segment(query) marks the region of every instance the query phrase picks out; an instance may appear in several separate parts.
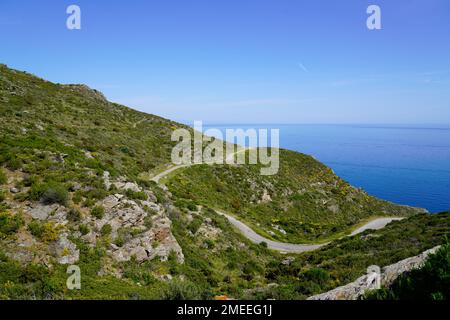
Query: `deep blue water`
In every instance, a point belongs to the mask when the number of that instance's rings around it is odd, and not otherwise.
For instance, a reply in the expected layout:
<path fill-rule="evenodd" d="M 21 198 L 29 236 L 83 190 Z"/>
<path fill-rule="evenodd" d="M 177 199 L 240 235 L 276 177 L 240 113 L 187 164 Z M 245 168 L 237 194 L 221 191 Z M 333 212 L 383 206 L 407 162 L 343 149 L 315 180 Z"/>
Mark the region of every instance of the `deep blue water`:
<path fill-rule="evenodd" d="M 205 129 L 213 127 L 222 130 L 229 128 L 240 128 L 244 129 L 253 128 L 280 128 L 280 147 L 293 150 L 311 155 L 333 169 L 336 174 L 353 185 L 361 187 L 372 195 L 397 203 L 425 208 L 431 212 L 450 210 L 450 125 L 435 126 L 353 125 L 208 125 Z"/>

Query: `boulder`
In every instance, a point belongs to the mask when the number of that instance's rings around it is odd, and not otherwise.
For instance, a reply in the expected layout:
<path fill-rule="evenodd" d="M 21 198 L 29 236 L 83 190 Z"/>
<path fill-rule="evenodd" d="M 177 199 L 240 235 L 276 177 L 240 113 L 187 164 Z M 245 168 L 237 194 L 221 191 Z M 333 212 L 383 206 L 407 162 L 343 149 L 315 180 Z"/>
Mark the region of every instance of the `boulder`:
<path fill-rule="evenodd" d="M 10 188 L 10 192 L 14 194 L 16 194 L 20 192 L 21 191 L 17 188 L 15 187 L 11 187 L 13 188 Z"/>
<path fill-rule="evenodd" d="M 39 203 L 35 203 L 37 204 L 33 204 L 26 210 L 34 219 L 41 220 L 46 220 L 52 212 L 58 210 L 59 206 L 58 204 L 48 205 L 43 205 Z"/>

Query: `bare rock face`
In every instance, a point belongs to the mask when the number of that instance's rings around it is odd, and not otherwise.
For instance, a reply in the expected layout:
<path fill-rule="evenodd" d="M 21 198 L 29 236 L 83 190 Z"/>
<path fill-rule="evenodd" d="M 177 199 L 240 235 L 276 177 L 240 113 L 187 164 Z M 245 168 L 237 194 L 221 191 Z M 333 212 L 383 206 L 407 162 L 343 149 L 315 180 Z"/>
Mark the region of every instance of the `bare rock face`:
<path fill-rule="evenodd" d="M 271 197 L 267 190 L 265 189 L 264 188 L 263 194 L 261 198 L 262 199 L 257 202 L 259 203 L 268 203 L 272 201 Z"/>
<path fill-rule="evenodd" d="M 365 291 L 372 289 L 376 289 L 375 283 L 372 281 L 368 281 L 374 276 L 370 275 L 364 275 L 353 282 L 344 286 L 339 287 L 328 292 L 314 296 L 308 298 L 308 300 L 356 300 L 360 297 L 363 296 Z"/>
<path fill-rule="evenodd" d="M 100 220 L 88 214 L 82 214 L 78 223 L 89 226 L 89 232 L 83 236 L 80 231 L 70 231 L 73 229 L 67 227 L 69 209 L 58 204 L 46 205 L 41 203 L 29 202 L 17 206 L 17 209 L 21 209 L 28 217 L 45 222 L 53 222 L 59 233 L 57 240 L 50 243 L 43 242 L 26 230 L 20 233 L 10 251 L 10 256 L 16 260 L 26 263 L 35 262 L 44 263 L 55 260 L 60 264 L 74 264 L 80 259 L 80 251 L 74 243 L 69 240 L 70 235 L 84 240 L 92 246 L 97 245 L 98 239 L 103 238 L 111 242 L 107 251 L 110 263 L 101 270 L 106 274 L 120 275 L 119 271 L 114 269 L 114 262 L 128 261 L 133 258 L 140 262 L 155 259 L 167 261 L 174 252 L 176 259 L 179 263 L 184 263 L 184 257 L 182 249 L 171 231 L 171 222 L 164 207 L 158 203 L 154 194 L 148 190 L 144 190 L 148 200 L 130 200 L 120 191 L 116 194 L 108 196 L 96 204 L 105 208 L 105 214 Z M 143 189 L 135 183 L 120 178 L 116 181 L 111 181 L 109 173 L 105 171 L 103 178 L 105 186 L 109 189 L 113 184 L 120 190 L 143 191 Z M 107 235 L 102 234 L 102 228 L 108 224 L 111 228 L 111 233 Z M 34 251 L 42 253 L 38 255 Z"/>
<path fill-rule="evenodd" d="M 159 257 L 161 261 L 167 261 L 169 256 L 172 251 L 175 252 L 177 259 L 179 263 L 184 263 L 184 257 L 182 250 L 177 241 L 171 232 L 171 221 L 166 216 L 161 214 L 156 217 L 153 221 L 153 227 L 149 230 L 130 240 L 121 247 L 112 250 L 112 256 L 117 261 L 129 261 L 133 255 L 136 259 L 136 260 L 140 262 L 153 259 Z"/>
<path fill-rule="evenodd" d="M 104 183 L 106 189 L 109 190 L 112 184 L 110 180 L 110 173 L 108 171 L 104 171 L 103 175 L 103 179 Z"/>
<path fill-rule="evenodd" d="M 143 190 L 135 183 L 133 182 L 124 182 L 118 181 L 120 182 L 115 182 L 114 184 L 118 189 L 127 190 L 129 189 L 135 192 L 139 192 Z"/>
<path fill-rule="evenodd" d="M 108 102 L 104 95 L 99 91 L 95 89 L 92 89 L 86 85 L 82 84 L 68 84 L 63 86 L 74 92 L 81 94 L 85 97 L 88 98 L 104 103 L 108 103 Z"/>
<path fill-rule="evenodd" d="M 423 266 L 429 255 L 435 253 L 440 247 L 439 245 L 416 256 L 408 258 L 391 265 L 382 268 L 381 273 L 380 273 L 369 267 L 368 274 L 362 276 L 353 282 L 324 293 L 307 298 L 309 300 L 357 300 L 362 297 L 367 290 L 377 289 L 380 286 L 389 286 L 402 274 L 421 267 Z"/>
<path fill-rule="evenodd" d="M 290 265 L 294 260 L 295 262 L 295 258 L 291 256 L 288 256 L 290 257 L 286 257 L 284 260 L 283 259 L 281 263 L 284 265 Z"/>
<path fill-rule="evenodd" d="M 206 239 L 215 240 L 222 232 L 223 231 L 219 228 L 215 227 L 210 223 L 203 223 L 197 231 L 196 234 L 196 236 L 200 236 L 206 238 Z"/>
<path fill-rule="evenodd" d="M 6 255 L 10 258 L 19 262 L 23 264 L 27 264 L 33 262 L 35 255 L 30 250 L 22 249 L 24 248 L 19 248 L 13 251 L 6 252 Z"/>
<path fill-rule="evenodd" d="M 37 204 L 34 204 L 27 210 L 30 215 L 35 219 L 40 220 L 46 220 L 52 212 L 56 211 L 59 207 L 60 206 L 56 204 L 50 205 L 43 205 L 39 203 L 35 203 Z"/>
<path fill-rule="evenodd" d="M 49 250 L 56 258 L 59 264 L 72 264 L 76 263 L 79 259 L 79 251 L 74 243 L 67 239 L 68 233 L 62 233 L 57 241 L 49 245 Z"/>
<path fill-rule="evenodd" d="M 278 225 L 272 225 L 273 228 L 284 235 L 288 234 L 287 233 L 283 228 L 282 230 L 282 227 Z"/>
<path fill-rule="evenodd" d="M 129 200 L 120 194 L 115 194 L 107 197 L 100 203 L 105 209 L 105 216 L 100 220 L 92 220 L 91 223 L 94 224 L 94 229 L 98 231 L 106 224 L 110 224 L 112 231 L 111 236 L 113 241 L 118 238 L 120 229 L 126 228 L 140 231 L 137 234 L 126 239 L 120 247 L 113 243 L 108 250 L 112 257 L 116 261 L 129 261 L 133 256 L 140 262 L 153 259 L 157 257 L 163 261 L 167 260 L 171 252 L 175 252 L 177 259 L 179 263 L 184 263 L 184 256 L 181 248 L 171 231 L 171 220 L 167 217 L 163 208 L 159 205 L 150 201 L 141 201 L 139 204 L 133 200 Z M 94 245 L 98 234 L 94 231 L 82 237 Z M 158 214 L 151 217 L 143 207 L 147 207 Z M 151 228 L 146 227 L 146 220 L 151 219 Z M 122 186 L 131 186 L 126 183 Z"/>
<path fill-rule="evenodd" d="M 45 220 L 52 221 L 60 225 L 64 225 L 68 223 L 67 218 L 67 211 L 68 209 L 63 206 L 56 204 L 48 205 L 44 205 L 40 203 L 33 203 L 23 209 L 28 214 L 34 219 L 43 221 Z"/>
<path fill-rule="evenodd" d="M 410 258 L 405 259 L 395 264 L 384 267 L 381 279 L 382 284 L 386 286 L 390 286 L 400 275 L 404 273 L 412 270 L 421 268 L 426 260 L 430 254 L 434 254 L 441 246 L 437 246 L 418 255 Z"/>
<path fill-rule="evenodd" d="M 105 209 L 105 216 L 100 220 L 91 219 L 94 225 L 96 230 L 100 230 L 105 224 L 109 224 L 112 228 L 112 235 L 115 237 L 119 228 L 137 228 L 144 227 L 144 220 L 148 214 L 143 208 L 134 201 L 126 199 L 122 195 L 118 195 L 109 196 L 103 200 L 101 204 Z M 158 212 L 162 209 L 157 204 L 146 202 L 143 203 Z"/>

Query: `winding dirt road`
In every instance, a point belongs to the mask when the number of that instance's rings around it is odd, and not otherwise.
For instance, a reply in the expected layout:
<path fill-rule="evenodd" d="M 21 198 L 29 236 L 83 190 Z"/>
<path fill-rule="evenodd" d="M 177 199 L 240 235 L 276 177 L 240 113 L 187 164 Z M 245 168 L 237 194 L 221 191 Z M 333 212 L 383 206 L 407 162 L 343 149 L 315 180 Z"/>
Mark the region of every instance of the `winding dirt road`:
<path fill-rule="evenodd" d="M 183 168 L 195 165 L 205 164 L 209 164 L 207 163 L 193 163 L 189 164 L 186 164 L 176 165 L 167 169 L 164 171 L 154 176 L 151 180 L 157 183 L 163 178 L 172 172 L 177 170 Z M 235 156 L 240 153 L 244 152 L 251 149 L 252 148 L 248 149 L 242 148 L 244 149 L 241 149 L 236 152 L 229 154 L 226 158 L 225 162 L 228 163 L 228 161 L 232 160 L 234 156 Z"/>
<path fill-rule="evenodd" d="M 402 218 L 397 217 L 394 217 L 390 218 L 381 218 L 375 219 L 367 223 L 353 231 L 350 235 L 351 236 L 358 234 L 370 229 L 375 230 L 381 229 L 385 227 L 388 224 L 393 221 L 398 221 L 404 219 Z"/>
<path fill-rule="evenodd" d="M 224 212 L 216 210 L 217 213 L 227 218 L 230 223 L 237 229 L 248 239 L 254 243 L 260 243 L 265 242 L 270 249 L 286 253 L 299 253 L 317 250 L 318 249 L 328 244 L 329 243 L 315 244 L 298 244 L 278 242 L 268 239 L 258 234 L 245 224 L 234 217 Z M 393 221 L 397 221 L 403 219 L 398 217 L 386 217 L 375 219 L 354 230 L 349 236 L 353 236 L 369 229 L 376 230 L 384 228 L 388 224 Z M 197 164 L 186 164 L 174 166 L 154 176 L 151 180 L 157 183 L 159 183 L 162 178 L 179 169 L 191 166 Z M 238 153 L 245 151 L 244 149 L 230 155 L 227 159 L 234 156 Z"/>
<path fill-rule="evenodd" d="M 299 253 L 317 250 L 318 249 L 328 244 L 329 243 L 317 244 L 297 244 L 278 242 L 270 240 L 258 234 L 245 224 L 232 216 L 223 212 L 215 210 L 217 213 L 227 218 L 230 223 L 234 226 L 247 238 L 251 241 L 258 244 L 263 242 L 267 243 L 268 248 L 282 252 L 291 253 Z M 353 236 L 357 234 L 361 233 L 369 229 L 376 230 L 384 228 L 388 224 L 393 221 L 401 220 L 403 218 L 377 218 L 367 223 L 361 227 L 352 232 L 349 236 Z"/>
<path fill-rule="evenodd" d="M 282 252 L 291 253 L 299 253 L 316 250 L 327 244 L 295 244 L 272 241 L 258 234 L 245 224 L 232 216 L 223 212 L 215 210 L 217 213 L 227 218 L 230 223 L 235 227 L 247 238 L 251 241 L 258 244 L 263 242 L 267 243 L 268 248 Z"/>

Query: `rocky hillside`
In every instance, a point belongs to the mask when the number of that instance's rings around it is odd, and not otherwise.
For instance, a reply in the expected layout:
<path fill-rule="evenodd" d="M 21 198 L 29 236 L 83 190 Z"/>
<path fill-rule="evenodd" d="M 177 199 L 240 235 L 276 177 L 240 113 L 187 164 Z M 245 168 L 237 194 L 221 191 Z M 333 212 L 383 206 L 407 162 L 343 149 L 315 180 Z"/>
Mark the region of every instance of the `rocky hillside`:
<path fill-rule="evenodd" d="M 255 175 L 256 167 L 246 166 L 206 167 L 188 168 L 171 178 L 166 187 L 152 182 L 150 178 L 168 166 L 173 145 L 170 139 L 171 131 L 183 125 L 108 102 L 99 92 L 82 85 L 59 85 L 0 65 L 0 253 L 0 299 L 35 299 L 97 298 L 108 299 L 209 299 L 223 294 L 236 298 L 277 298 L 298 299 L 333 288 L 358 277 L 376 259 L 382 266 L 439 244 L 450 229 L 448 215 L 413 215 L 420 210 L 395 205 L 372 198 L 342 181 L 327 168 L 311 158 L 297 153 L 282 152 L 282 167 L 280 175 L 266 180 Z M 312 239 L 331 236 L 368 217 L 378 215 L 400 215 L 413 217 L 392 224 L 376 234 L 377 240 L 369 243 L 360 236 L 343 239 L 314 253 L 287 256 L 252 243 L 235 231 L 225 218 L 214 212 L 221 206 L 249 222 L 260 232 L 283 239 Z M 79 265 L 82 275 L 82 290 L 67 290 L 67 265 Z M 257 225 L 257 208 L 269 216 Z M 207 193 L 205 179 L 209 179 L 213 192 Z M 369 247 L 371 252 L 370 259 L 363 254 Z M 394 236 L 396 245 L 382 245 L 392 241 Z M 343 250 L 345 259 L 336 255 Z M 399 232 L 401 226 L 410 232 Z M 242 194 L 236 202 L 236 193 Z"/>

